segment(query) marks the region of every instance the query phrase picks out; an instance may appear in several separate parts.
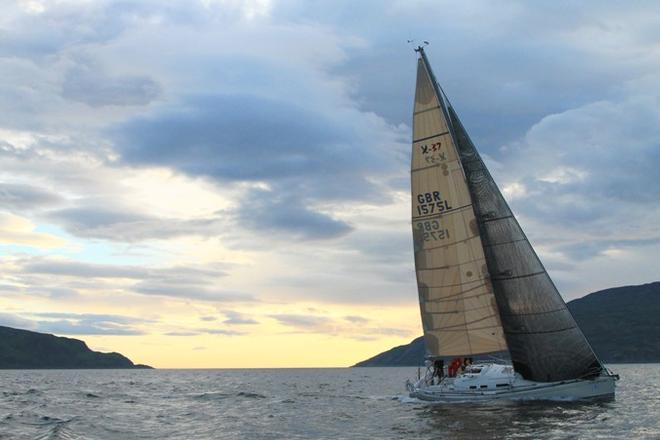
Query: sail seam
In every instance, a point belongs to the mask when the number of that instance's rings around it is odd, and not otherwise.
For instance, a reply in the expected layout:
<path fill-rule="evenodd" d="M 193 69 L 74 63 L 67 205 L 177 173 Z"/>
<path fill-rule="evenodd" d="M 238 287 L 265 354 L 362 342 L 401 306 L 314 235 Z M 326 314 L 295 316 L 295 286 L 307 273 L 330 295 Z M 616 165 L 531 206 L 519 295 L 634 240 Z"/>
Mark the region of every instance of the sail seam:
<path fill-rule="evenodd" d="M 555 330 L 540 331 L 532 332 L 533 331 L 526 332 L 510 331 L 504 330 L 508 334 L 515 335 L 538 334 L 557 333 L 575 329 L 578 326 L 574 326 L 570 327 L 566 327 L 561 329 Z"/>
<path fill-rule="evenodd" d="M 437 327 L 434 329 L 450 329 L 454 328 L 463 327 L 465 331 L 466 330 L 468 325 L 480 322 L 496 317 L 496 314 L 492 314 L 485 317 L 471 321 L 459 324 L 447 326 L 448 327 Z M 487 326 L 482 328 L 496 328 L 494 327 L 500 328 L 499 326 Z M 472 328 L 474 329 L 469 329 L 472 330 L 476 330 L 480 328 Z"/>
<path fill-rule="evenodd" d="M 472 206 L 471 204 L 467 204 L 469 205 L 465 205 L 442 212 L 444 213 L 434 214 L 429 214 L 421 216 L 416 217 L 412 216 L 412 220 L 421 219 L 428 219 L 436 217 L 441 218 L 441 217 Z"/>
<path fill-rule="evenodd" d="M 411 173 L 419 172 L 431 169 L 440 167 L 441 165 L 440 163 L 437 163 L 423 167 L 415 168 L 411 169 Z M 453 160 L 446 160 L 441 163 L 445 165 L 452 163 L 453 162 L 460 162 L 456 159 L 451 159 Z"/>
<path fill-rule="evenodd" d="M 425 313 L 427 313 L 431 315 L 448 315 L 467 312 L 489 308 L 491 308 L 490 304 L 481 307 L 458 310 L 441 312 L 425 311 Z M 469 298 L 462 298 L 463 300 L 473 298 L 471 297 Z M 494 316 L 496 315 L 492 315 L 490 316 Z"/>
<path fill-rule="evenodd" d="M 502 220 L 504 219 L 513 218 L 513 215 L 507 215 L 509 216 L 505 216 L 494 218 L 488 218 L 481 220 L 481 224 L 489 222 Z"/>
<path fill-rule="evenodd" d="M 442 136 L 450 133 L 447 131 L 446 131 L 444 132 L 426 137 L 413 140 L 413 143 L 420 142 Z"/>
<path fill-rule="evenodd" d="M 459 241 L 457 241 L 443 245 L 430 247 L 423 248 L 416 252 L 417 253 L 438 249 L 444 248 L 450 246 L 461 244 L 479 237 L 478 235 L 474 235 Z"/>
<path fill-rule="evenodd" d="M 416 111 L 418 112 L 413 112 L 413 116 L 423 113 L 435 110 L 440 108 L 440 106 L 438 105 L 424 110 Z"/>
<path fill-rule="evenodd" d="M 484 244 L 485 247 L 492 247 L 497 246 L 510 244 L 527 241 L 526 239 L 522 238 L 520 239 L 503 242 L 496 243 L 492 243 Z"/>
<path fill-rule="evenodd" d="M 528 274 L 515 276 L 507 277 L 497 277 L 499 278 L 492 277 L 490 278 L 494 281 L 501 281 L 517 279 L 522 278 L 526 278 L 538 275 L 541 275 L 547 273 L 544 271 L 539 271 L 541 272 L 536 272 Z"/>
<path fill-rule="evenodd" d="M 478 262 L 484 260 L 483 258 L 479 258 L 479 259 L 469 261 L 453 265 L 439 266 L 424 268 L 418 268 L 419 271 L 425 271 L 443 269 L 447 269 L 455 267 L 458 267 Z"/>
<path fill-rule="evenodd" d="M 492 291 L 488 291 L 474 295 L 461 297 L 461 295 L 466 292 L 464 291 L 459 294 L 448 297 L 443 297 L 440 299 L 429 299 L 425 302 L 432 304 L 436 304 L 447 303 L 456 301 L 456 298 L 462 297 L 464 299 L 471 299 L 478 298 L 484 296 L 492 295 Z"/>
<path fill-rule="evenodd" d="M 482 287 L 487 287 L 487 283 L 483 282 L 481 282 L 477 285 L 469 288 L 458 293 L 443 297 L 441 299 L 429 300 L 430 301 L 441 301 L 444 299 L 449 298 L 456 297 L 469 292 L 473 291 Z M 461 285 L 456 285 L 459 286 L 463 286 Z"/>
<path fill-rule="evenodd" d="M 522 313 L 514 313 L 516 314 L 508 313 L 501 313 L 501 315 L 506 316 L 525 316 L 538 315 L 549 314 L 558 312 L 562 312 L 566 311 L 562 308 L 558 309 L 556 309 L 549 311 L 538 312 Z"/>

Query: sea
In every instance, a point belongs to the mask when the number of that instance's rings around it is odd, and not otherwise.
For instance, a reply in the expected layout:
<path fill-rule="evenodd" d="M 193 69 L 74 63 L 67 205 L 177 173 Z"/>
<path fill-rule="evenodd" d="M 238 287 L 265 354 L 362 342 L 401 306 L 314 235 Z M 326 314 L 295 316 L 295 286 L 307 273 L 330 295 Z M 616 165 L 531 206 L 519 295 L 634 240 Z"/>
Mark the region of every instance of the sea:
<path fill-rule="evenodd" d="M 621 376 L 615 400 L 597 402 L 452 404 L 426 404 L 407 397 L 404 388 L 405 379 L 417 377 L 417 368 L 262 369 L 156 370 L 0 370 L 0 439 L 70 440 L 77 439 L 443 439 L 660 439 L 660 364 L 626 364 L 609 366 Z"/>

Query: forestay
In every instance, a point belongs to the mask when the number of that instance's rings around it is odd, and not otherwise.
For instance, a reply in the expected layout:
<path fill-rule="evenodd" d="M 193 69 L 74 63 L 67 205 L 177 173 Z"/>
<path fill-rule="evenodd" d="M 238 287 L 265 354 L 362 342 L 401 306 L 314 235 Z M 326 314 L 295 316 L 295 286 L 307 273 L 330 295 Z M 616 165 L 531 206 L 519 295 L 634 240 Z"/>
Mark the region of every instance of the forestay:
<path fill-rule="evenodd" d="M 418 64 L 413 123 L 412 167 L 411 172 L 412 206 L 412 221 L 416 271 L 423 327 L 428 354 L 435 357 L 446 356 L 465 356 L 502 351 L 507 349 L 492 287 L 489 279 L 487 265 L 466 179 L 448 124 L 444 107 L 426 63 L 421 57 Z"/>

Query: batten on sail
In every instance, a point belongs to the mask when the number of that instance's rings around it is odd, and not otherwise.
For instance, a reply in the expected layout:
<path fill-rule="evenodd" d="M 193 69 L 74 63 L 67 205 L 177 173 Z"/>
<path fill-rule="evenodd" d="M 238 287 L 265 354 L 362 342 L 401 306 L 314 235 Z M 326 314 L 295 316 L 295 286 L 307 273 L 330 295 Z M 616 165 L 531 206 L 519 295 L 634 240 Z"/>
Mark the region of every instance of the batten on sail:
<path fill-rule="evenodd" d="M 435 356 L 467 356 L 502 351 L 507 349 L 491 284 L 489 280 L 485 257 L 465 175 L 445 114 L 444 105 L 436 91 L 424 60 L 420 59 L 418 65 L 413 124 L 413 139 L 411 169 L 413 239 L 415 251 L 415 262 L 422 319 L 428 355 Z"/>

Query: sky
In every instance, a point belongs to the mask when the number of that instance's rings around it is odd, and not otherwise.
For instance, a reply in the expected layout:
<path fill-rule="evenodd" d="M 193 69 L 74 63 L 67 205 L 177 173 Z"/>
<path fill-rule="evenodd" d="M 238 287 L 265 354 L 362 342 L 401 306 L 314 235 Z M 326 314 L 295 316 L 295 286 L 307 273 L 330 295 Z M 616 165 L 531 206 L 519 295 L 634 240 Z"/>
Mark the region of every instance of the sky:
<path fill-rule="evenodd" d="M 655 2 L 325 1 L 225 0 L 185 1 L 0 1 L 0 287 L 0 324 L 83 339 L 94 350 L 122 352 L 134 361 L 162 368 L 344 367 L 421 335 L 413 262 L 410 219 L 409 162 L 416 56 L 407 40 L 428 40 L 427 54 L 437 76 L 566 301 L 605 288 L 660 280 L 660 6 Z"/>

